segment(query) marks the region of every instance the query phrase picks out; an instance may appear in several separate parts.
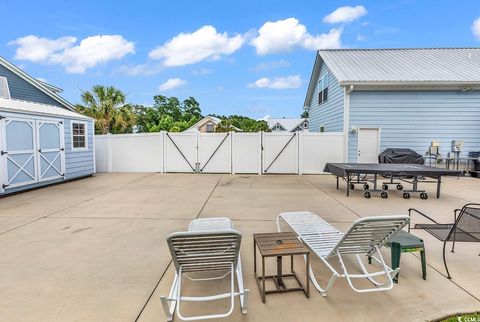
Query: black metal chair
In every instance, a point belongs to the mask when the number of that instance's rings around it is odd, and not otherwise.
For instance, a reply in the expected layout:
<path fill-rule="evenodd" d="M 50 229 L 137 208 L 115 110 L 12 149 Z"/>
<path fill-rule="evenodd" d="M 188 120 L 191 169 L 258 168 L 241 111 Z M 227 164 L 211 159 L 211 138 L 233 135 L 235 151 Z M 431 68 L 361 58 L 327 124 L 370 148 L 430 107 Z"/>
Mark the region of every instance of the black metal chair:
<path fill-rule="evenodd" d="M 480 204 L 470 203 L 463 206 L 463 208 L 454 210 L 454 219 L 453 223 L 447 224 L 440 224 L 430 217 L 416 209 L 412 208 L 408 210 L 410 219 L 412 212 L 419 214 L 434 223 L 432 224 L 415 224 L 413 229 L 423 229 L 435 237 L 439 240 L 444 242 L 443 249 L 443 260 L 448 278 L 451 279 L 451 277 L 447 266 L 445 253 L 446 247 L 446 243 L 450 241 L 453 242 L 451 252 L 454 252 L 455 242 L 480 242 Z M 410 222 L 407 230 L 410 231 Z"/>

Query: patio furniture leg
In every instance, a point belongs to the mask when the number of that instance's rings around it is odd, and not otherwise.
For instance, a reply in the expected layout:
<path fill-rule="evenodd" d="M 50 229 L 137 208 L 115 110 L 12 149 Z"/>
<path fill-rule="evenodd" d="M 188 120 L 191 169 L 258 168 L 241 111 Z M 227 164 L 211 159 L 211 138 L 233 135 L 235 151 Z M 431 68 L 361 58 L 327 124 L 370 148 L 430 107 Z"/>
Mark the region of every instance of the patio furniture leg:
<path fill-rule="evenodd" d="M 447 265 L 446 260 L 446 256 L 445 252 L 446 248 L 446 242 L 448 241 L 445 241 L 443 247 L 443 260 L 444 264 L 447 274 L 447 278 L 450 279 L 451 279 L 451 278 Z"/>
<path fill-rule="evenodd" d="M 239 296 L 240 298 L 240 304 L 242 312 L 242 314 L 247 314 L 248 296 L 249 289 L 245 289 L 244 287 L 243 278 L 242 266 L 241 261 L 241 257 L 239 256 L 237 264 L 236 274 L 237 278 L 238 289 L 240 294 Z"/>
<path fill-rule="evenodd" d="M 393 242 L 391 245 L 391 261 L 392 269 L 396 270 L 399 266 L 400 268 L 401 251 L 401 247 L 399 243 Z M 394 283 L 396 283 L 398 284 L 399 273 L 397 273 L 393 278 Z"/>
<path fill-rule="evenodd" d="M 420 251 L 421 260 L 422 268 L 422 277 L 425 281 L 426 279 L 426 261 L 425 250 L 421 250 L 423 251 Z"/>

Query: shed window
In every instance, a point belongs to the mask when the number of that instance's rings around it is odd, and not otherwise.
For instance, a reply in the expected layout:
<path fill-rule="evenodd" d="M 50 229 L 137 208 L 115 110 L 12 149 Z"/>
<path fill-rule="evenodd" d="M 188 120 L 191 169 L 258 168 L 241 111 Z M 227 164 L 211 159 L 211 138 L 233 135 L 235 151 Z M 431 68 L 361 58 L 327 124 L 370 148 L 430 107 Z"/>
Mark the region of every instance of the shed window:
<path fill-rule="evenodd" d="M 11 98 L 10 95 L 8 83 L 7 78 L 3 77 L 0 77 L 0 97 L 5 98 Z"/>
<path fill-rule="evenodd" d="M 303 124 L 303 128 L 306 129 L 308 128 L 308 122 L 305 121 Z"/>
<path fill-rule="evenodd" d="M 319 83 L 319 95 L 318 102 L 319 105 L 323 103 L 328 100 L 328 94 L 329 78 L 329 74 L 328 73 L 326 74 L 320 78 Z"/>
<path fill-rule="evenodd" d="M 72 150 L 84 150 L 88 148 L 87 133 L 87 123 L 83 122 L 73 122 L 72 120 Z"/>

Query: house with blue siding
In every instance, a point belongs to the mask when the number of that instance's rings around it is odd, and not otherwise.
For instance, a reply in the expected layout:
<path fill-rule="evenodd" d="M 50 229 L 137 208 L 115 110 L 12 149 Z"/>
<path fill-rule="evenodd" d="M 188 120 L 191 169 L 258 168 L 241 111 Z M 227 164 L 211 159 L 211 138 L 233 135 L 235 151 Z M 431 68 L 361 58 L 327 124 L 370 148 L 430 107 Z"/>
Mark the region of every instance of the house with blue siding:
<path fill-rule="evenodd" d="M 0 57 L 0 196 L 11 193 L 93 175 L 95 171 L 94 144 L 94 120 L 76 112 L 74 106 L 59 95 L 61 89 L 33 78 L 17 67 Z"/>
<path fill-rule="evenodd" d="M 344 158 L 346 162 L 377 162 L 378 153 L 386 148 L 410 148 L 424 156 L 433 140 L 440 144 L 440 153 L 445 156 L 450 152 L 452 140 L 463 140 L 464 144 L 461 156 L 466 156 L 471 151 L 480 151 L 480 48 L 417 48 L 413 49 L 351 49 L 321 50 L 317 53 L 304 104 L 304 108 L 309 111 L 310 132 L 344 132 Z"/>

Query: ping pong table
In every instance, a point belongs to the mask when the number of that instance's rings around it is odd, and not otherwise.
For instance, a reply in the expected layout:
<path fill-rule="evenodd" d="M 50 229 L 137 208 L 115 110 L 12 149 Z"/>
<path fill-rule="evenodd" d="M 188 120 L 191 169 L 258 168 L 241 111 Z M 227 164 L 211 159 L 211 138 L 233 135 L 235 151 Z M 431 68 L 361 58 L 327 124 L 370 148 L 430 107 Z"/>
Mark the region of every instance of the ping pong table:
<path fill-rule="evenodd" d="M 411 193 L 419 193 L 421 199 L 428 199 L 426 191 L 418 188 L 418 183 L 437 183 L 436 197 L 440 198 L 441 180 L 442 176 L 459 176 L 462 172 L 448 169 L 432 167 L 418 164 L 358 163 L 327 163 L 324 168 L 324 172 L 330 173 L 337 177 L 336 188 L 339 189 L 339 178 L 343 178 L 347 184 L 347 188 L 346 195 L 349 196 L 350 190 L 354 189 L 356 185 L 362 185 L 364 189 L 364 198 L 370 198 L 372 192 L 379 192 L 382 198 L 388 198 L 388 186 L 394 184 L 398 190 L 402 190 L 404 199 L 409 199 Z M 378 175 L 384 177 L 389 180 L 382 183 L 382 189 L 377 188 Z M 412 189 L 404 189 L 402 183 L 411 184 Z M 374 186 L 370 190 L 370 184 Z M 430 178 L 431 180 L 425 179 Z"/>

